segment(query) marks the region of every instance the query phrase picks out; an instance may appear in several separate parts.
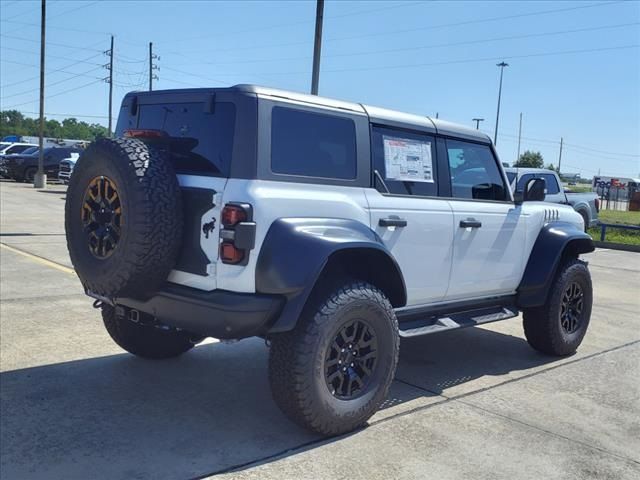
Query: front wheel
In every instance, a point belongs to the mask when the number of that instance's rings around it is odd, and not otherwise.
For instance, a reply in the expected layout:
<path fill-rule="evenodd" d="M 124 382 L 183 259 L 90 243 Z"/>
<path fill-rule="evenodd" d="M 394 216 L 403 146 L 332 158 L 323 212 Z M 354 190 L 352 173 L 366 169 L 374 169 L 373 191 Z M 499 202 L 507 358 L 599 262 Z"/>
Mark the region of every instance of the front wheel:
<path fill-rule="evenodd" d="M 534 349 L 547 354 L 559 356 L 565 356 L 574 353 L 581 343 L 586 333 L 590 320 L 593 296 L 591 278 L 586 263 L 577 259 L 573 259 L 560 266 L 559 270 L 553 283 L 546 303 L 539 307 L 528 309 L 523 312 L 523 323 L 525 335 L 529 343 Z"/>
<path fill-rule="evenodd" d="M 324 298 L 317 299 L 311 308 L 306 308 L 294 330 L 271 337 L 271 347 L 269 363 L 269 377 L 274 399 L 282 411 L 299 425 L 324 435 L 335 435 L 350 431 L 364 424 L 377 410 L 386 397 L 396 370 L 399 348 L 398 323 L 393 309 L 385 294 L 371 284 L 354 282 L 337 289 Z"/>

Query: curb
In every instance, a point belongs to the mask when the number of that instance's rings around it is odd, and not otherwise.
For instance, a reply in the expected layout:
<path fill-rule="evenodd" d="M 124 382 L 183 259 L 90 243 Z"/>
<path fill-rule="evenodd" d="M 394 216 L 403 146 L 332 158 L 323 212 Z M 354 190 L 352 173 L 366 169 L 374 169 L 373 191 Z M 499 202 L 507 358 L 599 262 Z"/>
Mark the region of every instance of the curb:
<path fill-rule="evenodd" d="M 617 243 L 609 242 L 594 241 L 594 245 L 598 248 L 604 248 L 608 249 L 624 251 L 640 253 L 640 245 L 633 245 Z"/>

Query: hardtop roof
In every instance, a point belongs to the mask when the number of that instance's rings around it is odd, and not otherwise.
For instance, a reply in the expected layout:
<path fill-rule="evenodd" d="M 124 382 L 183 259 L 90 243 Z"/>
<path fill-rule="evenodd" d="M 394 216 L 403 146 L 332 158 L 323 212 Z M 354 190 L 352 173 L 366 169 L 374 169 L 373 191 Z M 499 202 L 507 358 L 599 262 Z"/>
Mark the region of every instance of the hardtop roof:
<path fill-rule="evenodd" d="M 233 91 L 256 94 L 261 97 L 279 98 L 308 104 L 350 111 L 356 113 L 368 115 L 373 123 L 379 123 L 400 124 L 404 126 L 414 126 L 422 130 L 429 130 L 440 134 L 461 137 L 485 143 L 492 143 L 489 136 L 477 130 L 461 125 L 435 118 L 351 102 L 297 92 L 266 87 L 250 84 L 240 84 L 229 87 L 217 88 L 204 88 L 161 90 L 157 90 L 150 92 L 131 92 L 126 96 L 141 95 L 159 95 L 195 93 L 214 93 L 218 91 Z"/>

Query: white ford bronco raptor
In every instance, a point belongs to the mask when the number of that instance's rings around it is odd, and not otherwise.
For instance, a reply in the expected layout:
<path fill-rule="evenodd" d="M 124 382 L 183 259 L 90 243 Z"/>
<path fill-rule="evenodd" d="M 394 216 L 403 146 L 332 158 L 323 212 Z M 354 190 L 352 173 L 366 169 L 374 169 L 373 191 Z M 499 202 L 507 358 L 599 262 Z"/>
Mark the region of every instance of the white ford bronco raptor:
<path fill-rule="evenodd" d="M 533 348 L 550 355 L 571 355 L 581 343 L 590 320 L 593 295 L 589 271 L 579 255 L 594 250 L 592 239 L 584 233 L 583 218 L 569 206 L 544 204 L 544 179 L 533 178 L 515 198 L 489 138 L 480 132 L 435 119 L 319 97 L 240 84 L 231 88 L 135 92 L 123 98 L 115 138 L 97 140 L 82 154 L 71 177 L 66 202 L 66 234 L 72 262 L 86 292 L 101 309 L 105 328 L 119 346 L 138 356 L 164 359 L 185 353 L 205 337 L 234 340 L 259 335 L 270 343 L 269 377 L 275 401 L 286 415 L 301 425 L 327 436 L 346 432 L 363 425 L 385 399 L 397 366 L 400 338 L 429 334 L 516 317 L 522 311 L 525 336 Z"/>

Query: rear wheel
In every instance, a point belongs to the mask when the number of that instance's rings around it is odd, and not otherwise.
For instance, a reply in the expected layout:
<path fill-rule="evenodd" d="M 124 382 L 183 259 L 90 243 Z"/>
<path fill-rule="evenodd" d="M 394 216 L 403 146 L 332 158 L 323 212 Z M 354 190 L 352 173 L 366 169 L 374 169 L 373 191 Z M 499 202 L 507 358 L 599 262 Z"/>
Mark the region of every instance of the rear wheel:
<path fill-rule="evenodd" d="M 581 343 L 586 333 L 590 319 L 592 304 L 592 289 L 591 278 L 586 263 L 574 258 L 561 266 L 553 283 L 546 303 L 539 307 L 525 310 L 523 314 L 523 323 L 525 335 L 529 343 L 534 349 L 550 355 L 565 356 L 574 353 Z"/>
<path fill-rule="evenodd" d="M 387 395 L 398 362 L 399 340 L 397 319 L 389 300 L 378 288 L 366 283 L 352 283 L 338 289 L 324 298 L 317 300 L 311 308 L 306 308 L 294 331 L 272 336 L 269 364 L 270 382 L 275 401 L 284 413 L 299 425 L 324 435 L 335 435 L 350 431 L 364 424 L 377 410 Z"/>
<path fill-rule="evenodd" d="M 162 328 L 149 322 L 145 324 L 145 318 L 140 318 L 139 322 L 135 322 L 124 316 L 117 315 L 115 309 L 108 305 L 102 305 L 102 311 L 103 321 L 107 331 L 113 340 L 122 348 L 128 352 L 141 357 L 153 359 L 164 359 L 178 356 L 193 348 L 192 335 L 187 332 L 168 327 Z"/>
<path fill-rule="evenodd" d="M 30 167 L 24 170 L 24 176 L 22 179 L 23 182 L 28 183 L 33 183 L 35 179 L 35 175 L 37 171 L 37 167 Z"/>
<path fill-rule="evenodd" d="M 582 217 L 584 224 L 584 230 L 586 233 L 589 227 L 589 215 L 584 211 L 580 211 L 579 213 Z"/>

